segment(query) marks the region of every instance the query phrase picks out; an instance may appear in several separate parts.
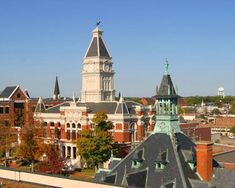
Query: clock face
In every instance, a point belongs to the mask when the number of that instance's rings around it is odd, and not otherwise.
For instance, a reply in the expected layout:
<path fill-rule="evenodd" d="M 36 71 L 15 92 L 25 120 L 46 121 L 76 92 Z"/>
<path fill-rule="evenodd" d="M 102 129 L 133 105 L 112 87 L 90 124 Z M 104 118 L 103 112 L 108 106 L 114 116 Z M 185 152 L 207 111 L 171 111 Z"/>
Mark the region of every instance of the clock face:
<path fill-rule="evenodd" d="M 165 123 L 163 122 L 161 122 L 159 126 L 161 127 L 159 128 L 164 128 L 165 127 Z"/>
<path fill-rule="evenodd" d="M 109 71 L 110 66 L 107 64 L 105 64 L 104 67 L 104 71 Z"/>
<path fill-rule="evenodd" d="M 87 71 L 90 72 L 92 72 L 94 69 L 94 65 L 93 64 L 89 64 L 88 67 Z"/>

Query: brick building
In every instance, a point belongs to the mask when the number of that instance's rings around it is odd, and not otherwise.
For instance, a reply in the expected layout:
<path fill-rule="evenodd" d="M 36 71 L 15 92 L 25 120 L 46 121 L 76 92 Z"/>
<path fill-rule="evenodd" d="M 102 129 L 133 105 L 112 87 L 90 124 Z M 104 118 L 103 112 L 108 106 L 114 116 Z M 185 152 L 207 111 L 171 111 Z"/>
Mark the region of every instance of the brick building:
<path fill-rule="evenodd" d="M 115 142 L 131 144 L 131 142 L 138 142 L 143 140 L 153 129 L 155 121 L 154 113 L 154 108 L 151 106 L 143 106 L 138 103 L 131 101 L 127 101 L 121 96 L 118 101 L 115 100 L 114 73 L 112 58 L 104 42 L 102 35 L 103 32 L 97 26 L 92 32 L 92 39 L 83 60 L 81 98 L 77 100 L 66 101 L 50 108 L 45 108 L 45 103 L 43 99 L 38 100 L 34 116 L 35 120 L 38 121 L 44 122 L 46 126 L 46 132 L 45 136 L 48 141 L 53 139 L 57 141 L 64 157 L 69 156 L 75 165 L 80 159 L 76 156 L 76 145 L 74 141 L 78 139 L 81 131 L 87 129 L 93 129 L 92 119 L 96 112 L 105 112 L 107 115 L 109 120 L 114 123 L 114 129 L 111 131 Z M 55 89 L 56 92 L 59 89 Z"/>

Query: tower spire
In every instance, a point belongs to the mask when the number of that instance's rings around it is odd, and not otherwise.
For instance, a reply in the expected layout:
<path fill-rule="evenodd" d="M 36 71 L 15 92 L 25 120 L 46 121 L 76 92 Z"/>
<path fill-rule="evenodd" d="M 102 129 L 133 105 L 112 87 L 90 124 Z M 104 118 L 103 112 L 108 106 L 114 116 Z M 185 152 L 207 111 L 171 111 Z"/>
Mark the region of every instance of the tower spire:
<path fill-rule="evenodd" d="M 56 75 L 55 85 L 53 97 L 53 100 L 57 100 L 60 99 L 60 93 L 58 81 L 58 77 Z"/>

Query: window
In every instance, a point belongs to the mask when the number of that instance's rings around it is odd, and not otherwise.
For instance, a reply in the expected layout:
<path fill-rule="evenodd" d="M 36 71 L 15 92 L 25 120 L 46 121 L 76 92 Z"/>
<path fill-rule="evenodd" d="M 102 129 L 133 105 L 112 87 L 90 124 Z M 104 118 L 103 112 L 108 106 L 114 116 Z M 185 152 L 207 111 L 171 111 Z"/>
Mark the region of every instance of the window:
<path fill-rule="evenodd" d="M 66 154 L 65 150 L 66 150 L 65 146 L 62 146 L 62 154 L 63 158 L 64 158 Z"/>
<path fill-rule="evenodd" d="M 72 125 L 72 128 L 76 128 L 76 126 L 74 122 Z"/>
<path fill-rule="evenodd" d="M 59 122 L 57 123 L 58 127 L 61 127 L 61 123 Z"/>
<path fill-rule="evenodd" d="M 21 96 L 21 94 L 19 92 L 17 95 L 17 98 L 20 98 Z"/>
<path fill-rule="evenodd" d="M 5 126 L 7 126 L 7 128 L 10 124 L 9 120 L 5 120 Z"/>
<path fill-rule="evenodd" d="M 136 151 L 133 156 L 131 160 L 132 162 L 132 168 L 139 168 L 144 160 L 144 151 L 142 150 L 138 151 Z"/>
<path fill-rule="evenodd" d="M 164 150 L 166 151 L 160 151 L 158 155 L 156 160 L 155 161 L 155 168 L 160 170 L 164 169 L 168 162 L 168 150 Z"/>
<path fill-rule="evenodd" d="M 5 107 L 5 113 L 8 114 L 9 112 L 9 107 Z"/>
<path fill-rule="evenodd" d="M 78 131 L 77 133 L 78 135 L 78 139 L 81 135 L 81 131 Z"/>
<path fill-rule="evenodd" d="M 77 125 L 78 130 L 79 129 L 81 129 L 81 124 L 79 122 Z"/>
<path fill-rule="evenodd" d="M 54 125 L 54 122 L 50 122 L 50 126 L 53 127 L 54 127 L 55 123 Z"/>
<path fill-rule="evenodd" d="M 0 114 L 3 114 L 3 107 L 0 107 Z"/>
<path fill-rule="evenodd" d="M 73 147 L 73 158 L 76 159 L 76 147 Z"/>
<path fill-rule="evenodd" d="M 69 145 L 67 148 L 67 157 L 70 158 L 71 156 L 71 147 Z"/>
<path fill-rule="evenodd" d="M 76 133 L 74 129 L 72 132 L 72 140 L 76 140 Z"/>
<path fill-rule="evenodd" d="M 67 140 L 70 140 L 70 130 L 67 130 Z"/>
<path fill-rule="evenodd" d="M 68 122 L 66 125 L 67 128 L 70 128 L 70 124 Z"/>
<path fill-rule="evenodd" d="M 59 129 L 57 129 L 57 138 L 60 139 L 61 137 L 61 130 Z"/>
<path fill-rule="evenodd" d="M 55 129 L 51 129 L 51 138 L 55 138 Z"/>

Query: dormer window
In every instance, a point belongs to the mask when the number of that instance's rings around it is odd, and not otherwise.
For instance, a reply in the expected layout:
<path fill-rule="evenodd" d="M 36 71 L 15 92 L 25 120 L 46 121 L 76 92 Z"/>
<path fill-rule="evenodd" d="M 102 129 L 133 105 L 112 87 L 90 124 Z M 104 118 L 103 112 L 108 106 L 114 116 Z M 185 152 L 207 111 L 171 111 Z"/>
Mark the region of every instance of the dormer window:
<path fill-rule="evenodd" d="M 139 168 L 144 160 L 144 151 L 142 150 L 135 152 L 131 160 L 132 162 L 132 168 Z"/>
<path fill-rule="evenodd" d="M 159 155 L 158 155 L 156 160 L 155 161 L 155 166 L 156 164 L 155 168 L 157 169 L 161 169 L 160 170 L 164 169 L 168 162 L 168 158 L 167 160 L 168 156 L 168 150 L 164 150 L 166 151 L 160 151 Z"/>
<path fill-rule="evenodd" d="M 196 159 L 195 154 L 192 149 L 192 147 L 188 154 L 186 161 L 192 170 L 194 171 L 196 167 Z"/>

